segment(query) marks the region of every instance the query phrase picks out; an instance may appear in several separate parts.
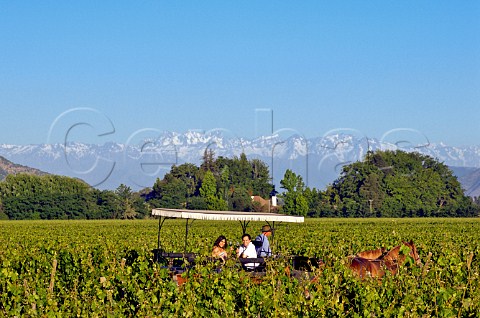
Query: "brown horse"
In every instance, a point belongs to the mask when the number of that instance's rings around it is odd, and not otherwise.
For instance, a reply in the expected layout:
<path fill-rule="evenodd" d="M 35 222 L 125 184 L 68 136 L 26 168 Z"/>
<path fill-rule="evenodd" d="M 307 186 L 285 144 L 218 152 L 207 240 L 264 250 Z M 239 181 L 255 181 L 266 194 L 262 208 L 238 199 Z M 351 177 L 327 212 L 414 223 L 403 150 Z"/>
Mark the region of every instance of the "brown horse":
<path fill-rule="evenodd" d="M 381 260 L 372 260 L 359 257 L 355 257 L 350 260 L 350 267 L 362 280 L 366 277 L 382 277 L 385 272 L 383 264 Z"/>
<path fill-rule="evenodd" d="M 386 251 L 384 247 L 381 248 L 373 250 L 369 250 L 357 253 L 355 256 L 355 257 L 359 257 L 364 259 L 373 260 L 377 259 L 383 255 Z"/>
<path fill-rule="evenodd" d="M 406 246 L 409 250 L 408 255 L 414 259 L 416 265 L 422 265 L 415 245 L 411 242 L 402 242 L 402 245 L 399 245 L 386 252 L 384 248 L 362 252 L 361 252 L 350 258 L 350 267 L 359 277 L 363 279 L 366 277 L 376 277 L 380 278 L 385 274 L 386 270 L 390 271 L 394 275 L 398 272 L 398 268 L 405 262 L 407 255 L 400 253 L 402 246 Z"/>

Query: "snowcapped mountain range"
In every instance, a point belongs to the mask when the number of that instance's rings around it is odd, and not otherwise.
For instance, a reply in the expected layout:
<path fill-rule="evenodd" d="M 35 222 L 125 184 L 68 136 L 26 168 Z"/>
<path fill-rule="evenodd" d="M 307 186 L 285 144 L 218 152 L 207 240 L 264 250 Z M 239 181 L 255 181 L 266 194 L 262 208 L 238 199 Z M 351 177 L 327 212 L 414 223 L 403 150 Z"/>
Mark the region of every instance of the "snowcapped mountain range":
<path fill-rule="evenodd" d="M 451 167 L 461 180 L 480 168 L 480 146 L 453 147 L 442 144 L 429 144 L 392 143 L 348 134 L 333 134 L 323 137 L 307 139 L 297 134 L 283 137 L 279 134 L 252 139 L 224 136 L 221 131 L 207 134 L 195 131 L 184 133 L 166 132 L 157 138 L 133 145 L 110 142 L 101 145 L 72 142 L 61 144 L 43 144 L 21 145 L 0 144 L 0 155 L 15 163 L 35 168 L 50 173 L 80 178 L 100 189 L 114 189 L 123 183 L 135 190 L 152 186 L 157 178 L 162 178 L 172 165 L 188 162 L 200 165 L 205 149 L 212 149 L 216 156 L 233 157 L 245 153 L 249 159 L 260 159 L 270 166 L 273 182 L 278 187 L 286 169 L 290 169 L 301 175 L 308 186 L 322 189 L 339 177 L 343 165 L 363 159 L 368 150 L 393 150 L 416 151 L 433 157 Z M 469 189 L 465 189 L 469 195 L 480 193 L 480 189 L 473 188 L 476 183 L 470 177 Z"/>

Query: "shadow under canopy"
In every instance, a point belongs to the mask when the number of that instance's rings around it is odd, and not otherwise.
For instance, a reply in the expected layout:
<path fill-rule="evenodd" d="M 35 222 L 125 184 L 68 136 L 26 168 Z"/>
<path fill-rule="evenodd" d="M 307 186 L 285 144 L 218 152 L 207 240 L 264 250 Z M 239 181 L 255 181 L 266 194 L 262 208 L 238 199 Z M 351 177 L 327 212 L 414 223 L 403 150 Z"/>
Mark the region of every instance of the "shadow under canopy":
<path fill-rule="evenodd" d="M 304 223 L 304 216 L 294 216 L 275 213 L 248 212 L 230 211 L 198 210 L 175 209 L 159 208 L 154 208 L 151 215 L 160 217 L 159 221 L 158 240 L 158 250 L 161 250 L 161 229 L 165 220 L 169 218 L 177 218 L 186 219 L 185 246 L 184 253 L 187 253 L 188 233 L 190 227 L 194 220 L 230 221 L 239 221 L 241 225 L 243 234 L 245 234 L 249 222 L 256 221 L 266 222 L 272 229 L 275 229 L 275 222 Z M 272 243 L 274 238 L 274 232 L 272 232 Z"/>
<path fill-rule="evenodd" d="M 189 228 L 194 220 L 227 221 L 239 221 L 241 225 L 243 235 L 250 221 L 266 222 L 272 230 L 271 241 L 273 244 L 275 228 L 275 222 L 304 223 L 304 216 L 294 216 L 275 213 L 227 211 L 201 210 L 172 209 L 164 208 L 156 208 L 152 210 L 152 216 L 159 217 L 158 240 L 158 248 L 154 250 L 154 258 L 156 262 L 163 261 L 168 263 L 170 269 L 175 271 L 180 272 L 194 265 L 196 257 L 195 253 L 187 253 Z M 164 221 L 170 218 L 180 218 L 186 220 L 185 243 L 183 253 L 166 253 L 161 246 L 161 231 Z M 288 257 L 292 262 L 294 271 L 304 271 L 311 272 L 315 268 L 320 266 L 324 262 L 319 259 L 296 255 Z M 244 269 L 249 269 L 244 265 L 247 263 L 255 263 L 253 271 L 256 272 L 265 270 L 265 259 L 261 257 L 256 258 L 238 259 Z M 277 257 L 272 256 L 273 259 Z"/>

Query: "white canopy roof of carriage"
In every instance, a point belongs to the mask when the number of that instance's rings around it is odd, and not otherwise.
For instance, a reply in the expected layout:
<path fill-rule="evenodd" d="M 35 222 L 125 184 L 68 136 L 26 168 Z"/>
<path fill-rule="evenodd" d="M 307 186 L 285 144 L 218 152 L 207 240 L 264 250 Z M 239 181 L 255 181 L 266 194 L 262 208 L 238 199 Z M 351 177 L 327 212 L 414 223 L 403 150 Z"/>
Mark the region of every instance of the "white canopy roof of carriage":
<path fill-rule="evenodd" d="M 240 221 L 265 221 L 267 222 L 272 221 L 276 222 L 276 221 L 296 223 L 304 223 L 304 216 L 293 216 L 274 213 L 247 212 L 229 211 L 194 210 L 176 209 L 156 208 L 152 210 L 152 216 L 157 216 L 173 218 L 195 219 L 204 220 L 217 220 Z"/>

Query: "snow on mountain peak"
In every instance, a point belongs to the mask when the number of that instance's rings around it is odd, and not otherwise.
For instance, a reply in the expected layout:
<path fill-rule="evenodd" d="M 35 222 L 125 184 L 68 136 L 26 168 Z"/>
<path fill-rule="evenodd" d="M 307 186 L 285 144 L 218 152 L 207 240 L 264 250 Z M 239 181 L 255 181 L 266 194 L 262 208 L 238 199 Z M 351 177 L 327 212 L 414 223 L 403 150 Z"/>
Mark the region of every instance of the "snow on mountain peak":
<path fill-rule="evenodd" d="M 101 186 L 108 188 L 116 188 L 120 183 L 129 184 L 133 179 L 136 185 L 151 186 L 158 176 L 144 176 L 143 164 L 156 164 L 165 173 L 172 164 L 180 164 L 185 162 L 200 164 L 205 150 L 212 149 L 217 156 L 238 157 L 243 152 L 250 158 L 256 158 L 274 166 L 273 179 L 278 181 L 282 176 L 282 169 L 305 169 L 307 163 L 312 167 L 303 173 L 311 174 L 308 179 L 312 182 L 326 182 L 331 178 L 338 176 L 338 167 L 345 163 L 363 159 L 368 151 L 401 149 L 407 151 L 416 151 L 433 157 L 449 166 L 470 167 L 480 167 L 480 146 L 454 147 L 439 143 L 417 148 L 406 144 L 402 149 L 397 145 L 346 134 L 333 134 L 310 139 L 297 135 L 285 137 L 277 134 L 250 139 L 227 135 L 224 131 L 188 131 L 184 133 L 165 132 L 156 139 L 146 139 L 138 145 L 121 144 L 113 142 L 109 142 L 102 145 L 94 145 L 75 142 L 64 144 L 14 145 L 0 143 L 0 155 L 13 162 L 39 169 L 46 172 L 77 177 L 81 178 L 93 185 L 106 168 L 108 179 Z M 79 170 L 93 173 L 77 174 Z M 101 163 L 105 166 L 100 168 Z"/>

